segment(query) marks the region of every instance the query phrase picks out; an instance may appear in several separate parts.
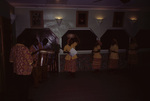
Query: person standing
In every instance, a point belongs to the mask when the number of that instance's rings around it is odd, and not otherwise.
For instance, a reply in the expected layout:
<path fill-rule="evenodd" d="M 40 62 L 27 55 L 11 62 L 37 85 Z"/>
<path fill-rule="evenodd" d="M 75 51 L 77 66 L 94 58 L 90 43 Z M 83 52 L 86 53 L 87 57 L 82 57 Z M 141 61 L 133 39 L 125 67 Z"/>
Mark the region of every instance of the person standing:
<path fill-rule="evenodd" d="M 110 69 L 114 69 L 118 68 L 118 66 L 119 54 L 118 53 L 119 49 L 117 40 L 115 38 L 113 39 L 112 40 L 111 45 L 109 51 L 110 55 L 109 53 L 108 67 Z"/>
<path fill-rule="evenodd" d="M 13 63 L 13 71 L 15 76 L 16 82 L 17 91 L 18 95 L 18 101 L 31 101 L 28 99 L 29 91 L 30 83 L 31 79 L 31 75 L 33 67 L 32 66 L 33 60 L 31 54 L 29 50 L 29 48 L 31 45 L 31 43 L 27 42 L 26 42 L 20 38 L 18 38 L 17 43 L 18 44 L 14 45 L 11 49 L 9 62 Z"/>
<path fill-rule="evenodd" d="M 70 52 L 71 49 L 75 49 L 79 42 L 78 38 L 74 38 L 70 37 L 72 38 L 68 38 L 67 43 L 65 46 L 63 51 L 65 51 L 63 52 L 68 54 L 65 56 L 65 66 L 64 71 L 70 73 L 72 77 L 73 75 L 74 77 L 74 74 L 77 70 L 77 55 L 76 54 L 72 56 Z M 70 35 L 72 35 L 71 33 Z"/>
<path fill-rule="evenodd" d="M 138 57 L 137 52 L 138 46 L 136 42 L 136 39 L 135 38 L 131 38 L 130 45 L 129 43 L 128 57 L 128 63 L 130 68 L 133 68 L 137 66 L 138 61 Z"/>
<path fill-rule="evenodd" d="M 98 40 L 97 40 L 94 47 L 92 51 L 93 55 L 92 69 L 95 71 L 99 71 L 101 68 L 102 58 L 101 60 L 102 57 L 100 53 L 102 43 Z"/>
<path fill-rule="evenodd" d="M 40 62 L 41 62 L 40 67 L 42 70 L 42 81 L 45 80 L 47 80 L 48 76 L 48 61 L 49 63 L 48 58 L 48 50 L 47 52 L 48 48 L 48 45 L 47 45 L 49 41 L 47 40 L 49 39 L 45 38 L 43 39 L 41 45 L 42 43 L 42 51 L 40 51 L 40 59 L 41 57 Z"/>
<path fill-rule="evenodd" d="M 41 72 L 42 74 L 40 67 L 36 64 L 38 64 L 38 60 L 39 52 L 42 48 L 42 44 L 41 46 L 40 41 L 39 43 L 37 39 L 36 38 L 33 44 L 30 48 L 30 51 L 32 55 L 33 59 L 33 70 L 32 74 L 34 83 L 34 87 L 38 87 L 40 81 L 42 81 L 42 75 Z"/>

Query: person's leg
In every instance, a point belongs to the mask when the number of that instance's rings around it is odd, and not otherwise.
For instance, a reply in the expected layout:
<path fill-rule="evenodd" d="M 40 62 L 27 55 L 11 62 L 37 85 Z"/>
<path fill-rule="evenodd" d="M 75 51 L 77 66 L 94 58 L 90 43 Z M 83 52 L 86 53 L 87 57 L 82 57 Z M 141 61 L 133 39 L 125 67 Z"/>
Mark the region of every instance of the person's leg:
<path fill-rule="evenodd" d="M 43 79 L 46 80 L 48 76 L 47 65 L 45 66 L 43 66 Z"/>
<path fill-rule="evenodd" d="M 29 92 L 29 87 L 30 81 L 29 76 L 18 75 L 16 76 L 17 80 L 17 84 L 16 87 L 17 85 L 18 97 L 18 101 L 27 101 Z"/>
<path fill-rule="evenodd" d="M 38 74 L 39 82 L 42 82 L 42 66 L 38 66 Z"/>
<path fill-rule="evenodd" d="M 24 101 L 29 101 L 29 92 L 31 81 L 31 76 L 29 74 L 28 76 L 24 76 L 24 83 L 22 83 L 23 87 L 22 89 L 23 91 L 23 95 L 24 93 L 23 98 L 26 100 Z"/>
<path fill-rule="evenodd" d="M 32 74 L 34 83 L 34 87 L 38 87 L 39 83 L 38 71 L 37 67 L 34 67 L 33 72 Z"/>

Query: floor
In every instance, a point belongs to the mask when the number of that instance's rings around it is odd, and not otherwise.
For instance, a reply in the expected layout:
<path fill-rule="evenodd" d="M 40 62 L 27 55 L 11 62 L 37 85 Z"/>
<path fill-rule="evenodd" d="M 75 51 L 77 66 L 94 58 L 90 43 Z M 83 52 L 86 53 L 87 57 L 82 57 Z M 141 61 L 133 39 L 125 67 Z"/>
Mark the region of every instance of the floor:
<path fill-rule="evenodd" d="M 135 69 L 117 69 L 119 70 L 112 71 L 104 70 L 97 72 L 86 71 L 78 72 L 72 77 L 65 73 L 50 73 L 48 79 L 40 84 L 38 88 L 35 88 L 31 86 L 30 93 L 30 98 L 31 98 L 35 101 L 145 101 L 146 97 L 145 98 L 147 87 L 147 75 L 145 70 Z M 16 96 L 14 92 L 15 92 L 15 87 L 9 86 L 9 91 L 7 95 L 7 101 L 15 101 Z"/>
<path fill-rule="evenodd" d="M 74 77 L 70 77 L 65 73 L 49 73 L 49 77 L 46 81 L 42 82 L 38 88 L 34 88 L 31 83 L 30 95 L 30 99 L 31 97 L 34 101 L 150 101 L 150 100 L 148 100 L 149 96 L 149 74 L 150 68 L 149 70 L 150 65 L 149 62 L 150 52 L 149 55 L 147 54 L 142 55 L 142 57 L 140 61 L 140 65 L 134 69 L 128 68 L 117 69 L 116 71 L 101 70 L 100 72 L 95 72 L 87 71 L 77 72 L 75 76 Z M 8 76 L 6 86 L 6 90 L 5 94 L 0 94 L 0 101 L 16 101 L 17 96 L 15 92 L 16 90 L 16 86 L 13 80 L 13 76 L 11 71 Z M 13 68 L 8 68 L 11 69 Z M 14 70 L 9 70 L 12 71 Z"/>
<path fill-rule="evenodd" d="M 30 92 L 30 97 L 36 101 L 143 101 L 144 97 L 144 95 L 143 91 L 145 91 L 145 88 L 143 84 L 145 81 L 143 77 L 138 74 L 143 72 L 140 70 L 136 70 L 119 69 L 121 70 L 112 71 L 108 71 L 104 70 L 99 72 L 77 72 L 75 76 L 70 78 L 67 74 L 63 73 L 56 74 L 54 73 L 50 73 L 48 80 L 40 84 L 39 88 L 32 88 Z"/>

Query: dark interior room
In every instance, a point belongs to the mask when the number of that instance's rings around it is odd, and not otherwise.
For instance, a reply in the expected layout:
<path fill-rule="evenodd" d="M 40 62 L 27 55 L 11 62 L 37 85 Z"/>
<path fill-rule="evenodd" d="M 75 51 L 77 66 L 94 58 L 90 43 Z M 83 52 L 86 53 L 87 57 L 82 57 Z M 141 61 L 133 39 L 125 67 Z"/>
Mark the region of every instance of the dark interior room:
<path fill-rule="evenodd" d="M 150 51 L 150 7 L 149 0 L 0 0 L 0 101 L 147 101 L 149 97 L 149 83 L 148 85 L 150 61 L 149 63 Z"/>

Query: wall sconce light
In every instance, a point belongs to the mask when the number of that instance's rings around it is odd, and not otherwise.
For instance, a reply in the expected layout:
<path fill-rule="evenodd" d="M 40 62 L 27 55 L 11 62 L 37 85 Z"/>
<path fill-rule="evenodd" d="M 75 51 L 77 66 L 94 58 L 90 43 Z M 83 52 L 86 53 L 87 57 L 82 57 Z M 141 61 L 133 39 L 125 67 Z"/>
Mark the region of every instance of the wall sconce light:
<path fill-rule="evenodd" d="M 61 18 L 63 17 L 58 17 L 55 19 L 59 27 L 61 24 L 63 19 Z"/>
<path fill-rule="evenodd" d="M 133 23 L 135 23 L 137 21 L 137 17 L 130 17 L 130 21 Z"/>
<path fill-rule="evenodd" d="M 101 24 L 103 20 L 103 18 L 98 18 L 96 19 L 99 25 L 100 24 Z"/>

